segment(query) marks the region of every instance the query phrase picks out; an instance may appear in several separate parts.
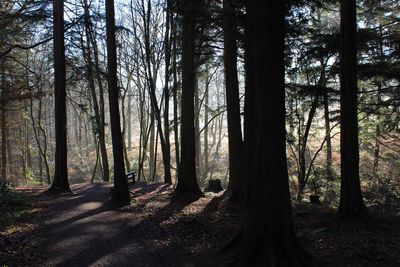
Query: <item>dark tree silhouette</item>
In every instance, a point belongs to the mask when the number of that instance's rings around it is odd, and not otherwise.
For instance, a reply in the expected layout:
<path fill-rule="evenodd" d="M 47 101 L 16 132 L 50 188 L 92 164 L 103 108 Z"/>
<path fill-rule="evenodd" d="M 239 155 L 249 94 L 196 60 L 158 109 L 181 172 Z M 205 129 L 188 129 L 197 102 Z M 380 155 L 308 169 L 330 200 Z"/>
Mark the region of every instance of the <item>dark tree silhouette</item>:
<path fill-rule="evenodd" d="M 341 25 L 341 42 L 340 65 L 340 93 L 341 115 L 341 189 L 339 209 L 339 217 L 343 218 L 356 217 L 363 217 L 367 213 L 364 205 L 360 186 L 359 171 L 359 146 L 358 141 L 357 94 L 357 49 L 356 34 L 357 30 L 356 17 L 356 0 L 342 0 L 340 3 Z"/>
<path fill-rule="evenodd" d="M 195 64 L 194 60 L 195 54 L 195 18 L 198 17 L 198 0 L 184 0 L 179 3 L 182 16 L 182 89 L 181 112 L 181 153 L 178 176 L 177 186 L 175 190 L 176 193 L 189 193 L 193 195 L 201 195 L 202 193 L 198 185 L 196 173 L 195 154 L 196 156 L 195 139 L 194 116 L 194 101 L 195 79 Z"/>
<path fill-rule="evenodd" d="M 112 200 L 121 205 L 126 205 L 130 203 L 130 198 L 128 186 L 125 174 L 125 167 L 123 153 L 123 146 L 121 130 L 118 97 L 117 72 L 116 44 L 115 31 L 115 20 L 114 1 L 112 0 L 105 1 L 106 11 L 106 22 L 107 44 L 107 67 L 108 69 L 107 76 L 109 95 L 110 117 L 112 138 L 114 169 L 114 186 Z"/>
<path fill-rule="evenodd" d="M 227 109 L 228 125 L 229 147 L 229 180 L 228 189 L 232 190 L 232 199 L 240 199 L 243 194 L 243 183 L 241 182 L 243 179 L 243 144 L 241 128 L 240 108 L 239 87 L 237 72 L 237 43 L 234 13 L 234 8 L 231 3 L 231 0 L 223 0 L 224 22 L 223 26 L 224 32 L 224 63 L 225 73 L 226 95 Z"/>
<path fill-rule="evenodd" d="M 65 56 L 64 33 L 64 4 L 62 0 L 54 0 L 53 5 L 53 27 L 54 33 L 54 64 L 55 70 L 54 74 L 55 94 L 54 96 L 55 100 L 55 137 L 56 141 L 55 162 L 55 173 L 53 181 L 49 191 L 56 193 L 66 193 L 71 192 L 68 180 L 67 157 L 67 133 L 66 124 L 67 120 L 66 115 L 66 79 Z"/>
<path fill-rule="evenodd" d="M 246 162 L 247 166 L 245 176 L 247 180 L 246 193 L 246 205 L 244 221 L 228 247 L 236 245 L 239 250 L 236 254 L 238 266 L 311 266 L 310 260 L 298 243 L 294 230 L 289 189 L 286 155 L 285 114 L 284 25 L 285 1 L 268 2 L 263 0 L 248 0 L 247 7 L 246 47 L 247 51 L 246 62 L 247 73 L 251 74 L 250 89 L 246 91 L 245 116 L 245 138 Z"/>

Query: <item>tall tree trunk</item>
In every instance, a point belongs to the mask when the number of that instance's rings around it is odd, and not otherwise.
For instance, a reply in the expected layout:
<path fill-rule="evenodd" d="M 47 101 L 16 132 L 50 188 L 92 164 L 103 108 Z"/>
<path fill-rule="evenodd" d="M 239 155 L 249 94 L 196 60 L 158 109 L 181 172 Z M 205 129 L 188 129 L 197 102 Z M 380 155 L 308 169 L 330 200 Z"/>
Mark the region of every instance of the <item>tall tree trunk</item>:
<path fill-rule="evenodd" d="M 170 128 L 169 119 L 170 96 L 169 83 L 170 78 L 171 44 L 170 33 L 171 7 L 171 0 L 167 0 L 166 3 L 167 4 L 166 9 L 166 25 L 164 41 L 165 51 L 165 71 L 164 84 L 165 82 L 164 89 L 164 132 L 165 146 L 165 150 L 163 154 L 164 167 L 166 163 L 169 169 L 171 169 L 171 162 L 170 139 L 170 133 L 169 126 Z M 169 171 L 167 175 L 164 175 L 164 183 L 172 183 L 172 179 L 170 171 Z M 164 160 L 165 156 L 167 158 Z"/>
<path fill-rule="evenodd" d="M 128 205 L 130 202 L 130 195 L 126 178 L 123 151 L 123 144 L 121 130 L 118 98 L 117 65 L 116 45 L 115 28 L 115 23 L 114 0 L 106 0 L 105 4 L 106 10 L 107 59 L 107 76 L 109 95 L 110 116 L 113 150 L 114 172 L 114 186 L 112 200 L 121 205 Z"/>
<path fill-rule="evenodd" d="M 227 113 L 228 125 L 229 147 L 229 180 L 228 189 L 232 191 L 232 199 L 241 199 L 243 195 L 243 158 L 243 144 L 241 127 L 240 108 L 239 87 L 237 69 L 237 55 L 236 32 L 234 13 L 234 8 L 231 3 L 231 0 L 223 0 L 224 18 L 224 57 L 225 79 L 226 93 Z"/>
<path fill-rule="evenodd" d="M 66 113 L 66 90 L 65 86 L 66 80 L 64 34 L 64 2 L 61 0 L 54 0 L 53 5 L 54 40 L 55 82 L 55 134 L 56 140 L 55 163 L 55 172 L 53 182 L 49 190 L 49 191 L 57 193 L 67 193 L 71 192 L 68 180 L 67 155 L 67 131 L 66 126 L 67 122 Z"/>
<path fill-rule="evenodd" d="M 248 0 L 247 16 L 249 25 L 246 32 L 246 38 L 250 38 L 249 42 L 250 54 L 246 56 L 246 68 L 253 72 L 251 81 L 252 89 L 245 106 L 245 120 L 250 120 L 244 125 L 251 128 L 245 130 L 245 150 L 255 152 L 247 155 L 247 161 L 246 176 L 248 180 L 246 191 L 246 207 L 244 220 L 236 236 L 232 241 L 232 245 L 238 244 L 238 266 L 311 266 L 296 239 L 293 226 L 289 188 L 286 156 L 285 127 L 284 50 L 284 27 L 285 1 L 270 2 L 262 0 Z M 253 106 L 247 106 L 250 102 Z"/>
<path fill-rule="evenodd" d="M 340 201 L 338 213 L 340 218 L 362 217 L 366 214 L 366 210 L 363 200 L 360 186 L 359 167 L 359 155 L 357 105 L 358 101 L 357 96 L 358 91 L 357 82 L 357 47 L 356 36 L 357 32 L 356 11 L 356 0 L 341 0 L 340 4 L 341 28 L 340 74 L 340 101 L 341 111 L 340 115 L 341 123 L 341 142 L 340 146 L 341 152 L 341 188 Z"/>
<path fill-rule="evenodd" d="M 138 180 L 140 181 L 141 178 L 143 173 L 143 163 L 144 159 L 143 155 L 144 155 L 146 150 L 147 144 L 145 137 L 145 132 L 148 132 L 145 130 L 147 127 L 145 123 L 145 109 L 144 104 L 145 106 L 144 96 L 145 92 L 146 91 L 142 90 L 140 80 L 138 83 L 138 88 L 139 98 L 138 103 L 139 101 L 139 116 L 140 126 L 139 124 L 140 132 L 139 148 L 138 163 Z"/>
<path fill-rule="evenodd" d="M 84 16 L 85 30 L 86 34 L 87 58 L 87 64 L 88 80 L 91 94 L 93 102 L 93 106 L 98 133 L 99 144 L 101 155 L 103 171 L 103 177 L 104 181 L 109 181 L 109 167 L 107 150 L 106 146 L 104 112 L 104 106 L 103 87 L 101 79 L 99 75 L 100 70 L 99 68 L 97 48 L 96 41 L 92 29 L 92 24 L 89 11 L 90 12 L 87 0 L 85 0 L 84 7 L 85 11 Z M 98 83 L 100 99 L 98 100 L 93 72 L 95 67 Z M 92 53 L 91 48 L 93 49 L 94 57 L 94 66 L 93 67 Z"/>
<path fill-rule="evenodd" d="M 194 123 L 194 101 L 195 79 L 195 64 L 194 60 L 195 54 L 195 18 L 198 17 L 197 0 L 186 0 L 181 2 L 182 21 L 182 92 L 181 115 L 181 155 L 179 168 L 177 185 L 175 191 L 177 194 L 188 193 L 194 196 L 200 196 L 202 193 L 197 182 L 195 156 L 196 155 Z"/>

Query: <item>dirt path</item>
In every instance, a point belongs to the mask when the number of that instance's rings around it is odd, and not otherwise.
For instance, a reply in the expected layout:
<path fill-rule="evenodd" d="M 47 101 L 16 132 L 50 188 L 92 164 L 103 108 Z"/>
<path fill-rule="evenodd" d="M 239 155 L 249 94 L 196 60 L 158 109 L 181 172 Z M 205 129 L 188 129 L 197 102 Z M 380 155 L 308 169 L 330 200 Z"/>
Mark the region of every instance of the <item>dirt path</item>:
<path fill-rule="evenodd" d="M 141 245 L 139 241 L 134 239 L 131 234 L 134 227 L 134 223 L 128 221 L 121 216 L 116 208 L 107 202 L 111 186 L 106 184 L 81 184 L 73 188 L 75 194 L 70 196 L 65 196 L 55 201 L 55 202 L 48 217 L 53 219 L 46 222 L 45 229 L 46 238 L 43 249 L 47 254 L 45 264 L 48 266 L 91 266 L 148 266 L 144 264 L 137 264 L 137 259 L 143 258 L 143 252 L 146 248 Z"/>
<path fill-rule="evenodd" d="M 147 189 L 150 193 L 135 189 L 142 194 L 137 197 L 133 206 L 118 209 L 108 202 L 111 185 L 107 184 L 80 184 L 73 187 L 74 194 L 54 199 L 46 217 L 50 218 L 45 222 L 44 229 L 45 240 L 40 250 L 45 251 L 44 266 L 152 266 L 156 267 L 181 266 L 202 266 L 199 259 L 202 255 L 210 253 L 211 244 L 206 248 L 198 247 L 193 241 L 205 239 L 212 243 L 212 236 L 220 238 L 209 229 L 199 229 L 199 225 L 203 228 L 200 220 L 193 217 L 199 211 L 196 207 L 204 208 L 213 198 L 201 198 L 198 203 L 171 203 L 164 193 L 168 193 L 170 189 L 168 186 L 159 184 Z M 141 197 L 146 199 L 141 201 Z"/>

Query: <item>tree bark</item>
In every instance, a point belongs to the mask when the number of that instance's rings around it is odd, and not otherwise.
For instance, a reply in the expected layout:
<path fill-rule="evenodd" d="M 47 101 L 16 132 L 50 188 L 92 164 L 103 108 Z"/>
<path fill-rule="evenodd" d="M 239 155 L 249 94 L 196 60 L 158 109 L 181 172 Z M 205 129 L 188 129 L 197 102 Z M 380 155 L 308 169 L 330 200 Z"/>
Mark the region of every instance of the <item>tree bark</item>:
<path fill-rule="evenodd" d="M 285 1 L 268 2 L 263 0 L 249 0 L 247 8 L 247 19 L 249 24 L 246 28 L 246 38 L 250 39 L 247 48 L 251 50 L 246 57 L 246 66 L 252 74 L 251 88 L 248 92 L 245 110 L 245 126 L 251 128 L 245 129 L 245 152 L 255 152 L 246 155 L 247 159 L 246 176 L 248 180 L 246 191 L 246 206 L 244 220 L 236 236 L 232 241 L 231 245 L 238 244 L 237 261 L 239 266 L 307 266 L 311 265 L 304 252 L 296 239 L 293 226 L 286 157 L 285 113 L 284 62 L 284 29 Z"/>
<path fill-rule="evenodd" d="M 65 57 L 64 34 L 64 2 L 61 0 L 54 0 L 53 4 L 54 42 L 55 80 L 55 91 L 54 95 L 55 99 L 55 137 L 56 141 L 55 162 L 55 172 L 53 182 L 49 190 L 50 192 L 59 193 L 70 193 L 71 191 L 68 180 L 67 155 L 67 130 L 66 126 L 67 122 L 66 113 L 66 76 Z"/>
<path fill-rule="evenodd" d="M 171 14 L 171 1 L 167 0 L 166 3 L 167 4 L 166 9 L 166 25 L 164 42 L 165 52 L 165 59 L 164 96 L 164 128 L 165 150 L 163 154 L 164 167 L 166 163 L 169 169 L 171 169 L 171 154 L 170 147 L 169 112 L 170 97 L 169 82 L 170 78 L 171 44 L 170 34 Z M 164 176 L 164 183 L 172 183 L 172 178 L 169 170 L 168 174 Z M 166 158 L 164 161 L 164 156 Z"/>
<path fill-rule="evenodd" d="M 237 69 L 237 43 L 234 13 L 234 8 L 231 3 L 231 0 L 223 0 L 224 18 L 224 57 L 225 79 L 226 93 L 227 113 L 228 125 L 229 147 L 229 180 L 228 189 L 232 191 L 232 199 L 241 199 L 243 195 L 243 156 L 243 143 L 241 127 L 240 108 L 239 87 Z"/>
<path fill-rule="evenodd" d="M 109 95 L 110 116 L 113 150 L 114 172 L 114 186 L 112 200 L 118 204 L 123 205 L 128 205 L 130 202 L 130 196 L 126 178 L 123 151 L 123 147 L 121 130 L 118 98 L 117 65 L 116 45 L 115 28 L 115 21 L 114 0 L 105 0 L 106 16 L 107 54 L 107 76 Z"/>
<path fill-rule="evenodd" d="M 194 120 L 194 101 L 195 79 L 195 64 L 194 60 L 195 54 L 195 50 L 194 46 L 195 42 L 195 19 L 198 15 L 197 4 L 197 0 L 185 0 L 180 3 L 182 8 L 181 12 L 183 17 L 182 22 L 182 92 L 181 115 L 181 154 L 178 174 L 177 185 L 175 191 L 176 194 L 188 193 L 194 196 L 201 196 L 202 194 L 197 182 L 195 156 L 196 154 Z"/>
<path fill-rule="evenodd" d="M 359 218 L 366 215 L 366 209 L 364 205 L 360 186 L 359 167 L 359 145 L 358 140 L 357 95 L 358 91 L 357 82 L 357 47 L 356 36 L 357 32 L 356 15 L 356 0 L 341 0 L 340 4 L 341 28 L 340 74 L 340 107 L 341 133 L 340 137 L 341 161 L 341 190 L 338 214 L 340 218 Z"/>

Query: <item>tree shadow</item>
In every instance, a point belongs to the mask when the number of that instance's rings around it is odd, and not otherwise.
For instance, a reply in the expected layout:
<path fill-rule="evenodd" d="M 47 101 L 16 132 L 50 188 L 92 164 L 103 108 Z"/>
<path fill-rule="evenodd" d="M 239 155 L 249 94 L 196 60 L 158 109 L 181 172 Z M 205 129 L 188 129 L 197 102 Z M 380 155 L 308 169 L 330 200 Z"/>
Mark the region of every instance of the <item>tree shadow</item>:
<path fill-rule="evenodd" d="M 109 202 L 105 202 L 99 207 L 55 223 L 49 225 L 50 229 L 60 228 L 59 232 L 53 232 L 54 236 L 47 242 L 47 247 L 51 248 L 54 242 L 61 244 L 65 243 L 67 248 L 73 244 L 72 251 L 68 251 L 66 256 L 52 256 L 54 266 L 87 266 L 93 264 L 103 264 L 119 266 L 177 266 L 174 264 L 166 265 L 167 258 L 159 256 L 155 259 L 149 251 L 153 250 L 154 241 L 149 241 L 149 228 L 155 231 L 164 222 L 198 199 L 192 198 L 170 198 L 168 203 L 151 214 L 141 221 L 136 222 L 124 217 L 113 218 L 113 213 L 121 210 Z M 170 185 L 161 185 L 148 192 L 155 195 L 147 199 L 147 203 L 160 192 L 164 192 L 169 190 Z M 60 254 L 65 248 L 61 245 L 53 250 L 54 254 Z M 142 205 L 133 208 L 133 212 Z M 154 265 L 147 265 L 148 261 Z M 92 249 L 95 243 L 96 250 Z M 97 218 L 88 219 L 93 216 Z M 81 203 L 83 199 L 78 199 Z M 150 246 L 146 243 L 150 242 Z M 78 204 L 74 203 L 71 206 Z"/>

